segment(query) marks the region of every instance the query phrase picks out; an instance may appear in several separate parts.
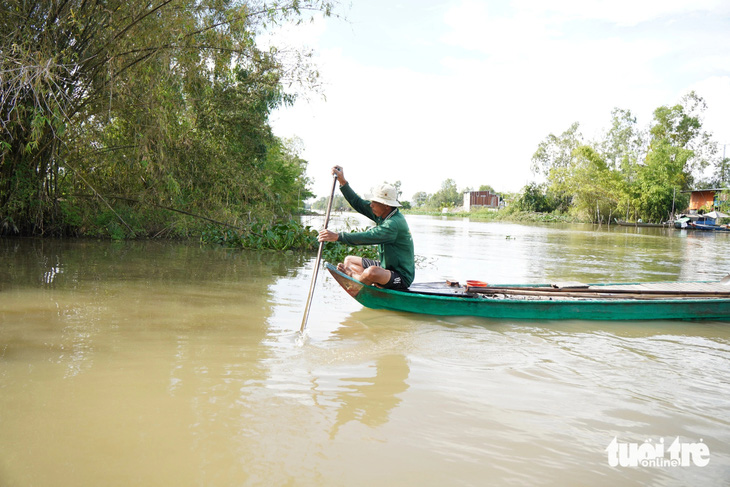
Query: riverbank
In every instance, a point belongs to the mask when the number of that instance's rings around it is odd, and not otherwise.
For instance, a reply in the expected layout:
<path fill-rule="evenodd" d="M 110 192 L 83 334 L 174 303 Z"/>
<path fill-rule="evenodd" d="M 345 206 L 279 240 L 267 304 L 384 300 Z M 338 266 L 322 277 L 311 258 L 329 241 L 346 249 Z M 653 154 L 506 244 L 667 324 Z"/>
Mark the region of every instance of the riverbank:
<path fill-rule="evenodd" d="M 474 211 L 464 211 L 457 208 L 446 212 L 441 211 L 407 210 L 403 210 L 404 214 L 409 215 L 443 216 L 466 217 L 482 221 L 523 222 L 543 223 L 547 222 L 562 223 L 591 223 L 568 215 L 556 213 L 524 212 L 517 210 L 512 210 L 504 209 L 499 211 L 491 209 L 481 209 Z"/>

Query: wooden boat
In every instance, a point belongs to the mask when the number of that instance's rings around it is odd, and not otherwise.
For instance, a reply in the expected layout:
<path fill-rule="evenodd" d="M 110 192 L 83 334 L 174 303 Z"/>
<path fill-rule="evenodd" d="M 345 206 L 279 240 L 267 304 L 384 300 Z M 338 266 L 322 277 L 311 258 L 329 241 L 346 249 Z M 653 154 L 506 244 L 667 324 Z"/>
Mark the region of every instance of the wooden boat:
<path fill-rule="evenodd" d="M 715 320 L 730 321 L 730 276 L 718 281 L 640 283 L 584 284 L 580 283 L 488 285 L 475 287 L 447 281 L 442 282 L 414 284 L 406 291 L 389 290 L 365 285 L 341 272 L 332 264 L 326 263 L 326 267 L 333 277 L 348 293 L 365 307 L 424 314 L 458 316 L 472 316 L 502 319 L 534 319 L 637 320 Z"/>
<path fill-rule="evenodd" d="M 690 216 L 682 215 L 675 220 L 674 223 L 675 228 L 680 229 L 687 229 L 689 225 L 689 224 L 692 220 Z"/>
<path fill-rule="evenodd" d="M 718 223 L 721 218 L 730 218 L 730 216 L 724 213 L 715 211 L 701 215 L 688 215 L 688 220 L 682 228 L 707 231 L 730 231 L 730 228 L 726 225 L 722 225 Z"/>
<path fill-rule="evenodd" d="M 645 227 L 646 227 L 674 228 L 674 222 L 656 223 L 636 222 L 632 222 L 615 219 L 615 222 L 620 226 Z"/>
<path fill-rule="evenodd" d="M 729 232 L 730 228 L 726 225 L 706 224 L 689 222 L 687 228 L 698 230 L 707 231 L 712 231 Z"/>

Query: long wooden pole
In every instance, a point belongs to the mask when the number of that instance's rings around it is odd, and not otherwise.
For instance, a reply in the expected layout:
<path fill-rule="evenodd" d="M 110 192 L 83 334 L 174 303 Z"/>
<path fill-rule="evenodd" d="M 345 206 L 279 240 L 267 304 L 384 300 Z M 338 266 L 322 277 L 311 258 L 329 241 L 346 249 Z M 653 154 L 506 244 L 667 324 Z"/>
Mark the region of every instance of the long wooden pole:
<path fill-rule="evenodd" d="M 563 289 L 547 288 L 527 288 L 468 287 L 467 292 L 482 294 L 494 294 L 536 296 L 577 297 L 615 299 L 666 299 L 689 298 L 730 298 L 730 292 L 714 291 L 686 291 L 654 290 L 601 289 L 595 288 L 590 289 L 584 288 Z"/>
<path fill-rule="evenodd" d="M 304 314 L 300 329 L 300 332 L 303 333 L 306 327 L 311 304 L 311 300 L 313 296 L 316 280 L 318 273 L 324 242 L 320 242 L 319 245 L 309 291 Z M 337 181 L 337 176 L 335 173 L 333 180 L 333 184 L 327 207 L 324 224 L 324 229 L 327 229 L 328 224 Z"/>
<path fill-rule="evenodd" d="M 729 299 L 730 295 L 717 293 L 699 294 L 696 293 L 692 294 L 687 293 L 675 294 L 641 294 L 637 293 L 631 294 L 592 293 L 566 292 L 552 293 L 537 291 L 521 291 L 512 291 L 488 293 L 478 293 L 481 294 L 502 294 L 506 296 L 515 296 L 519 295 L 526 296 L 534 296 L 556 298 L 566 298 L 564 297 L 595 299 L 651 300 L 674 299 Z"/>

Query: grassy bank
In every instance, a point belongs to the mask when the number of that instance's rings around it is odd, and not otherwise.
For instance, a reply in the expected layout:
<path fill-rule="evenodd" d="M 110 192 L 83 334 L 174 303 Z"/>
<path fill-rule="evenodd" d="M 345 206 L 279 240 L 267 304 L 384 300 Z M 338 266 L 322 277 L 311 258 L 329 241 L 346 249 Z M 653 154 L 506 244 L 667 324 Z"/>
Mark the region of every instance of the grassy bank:
<path fill-rule="evenodd" d="M 404 210 L 404 214 L 457 217 L 466 217 L 477 220 L 488 221 L 521 222 L 529 222 L 542 223 L 546 222 L 563 223 L 586 223 L 579 219 L 565 214 L 555 213 L 526 212 L 514 210 L 506 210 L 497 211 L 486 209 L 480 209 L 472 212 L 458 211 L 452 211 L 445 213 L 434 211 L 412 210 Z"/>

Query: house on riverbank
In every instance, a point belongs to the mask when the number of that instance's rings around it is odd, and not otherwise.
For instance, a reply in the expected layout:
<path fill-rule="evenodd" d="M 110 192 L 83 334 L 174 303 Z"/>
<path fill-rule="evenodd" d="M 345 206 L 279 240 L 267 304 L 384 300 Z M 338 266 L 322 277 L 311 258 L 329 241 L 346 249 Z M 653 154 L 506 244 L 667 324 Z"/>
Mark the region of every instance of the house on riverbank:
<path fill-rule="evenodd" d="M 688 208 L 688 213 L 697 213 L 700 209 L 719 210 L 728 211 L 730 204 L 727 199 L 728 195 L 722 193 L 725 188 L 713 188 L 711 189 L 694 190 L 690 191 L 690 200 Z"/>
<path fill-rule="evenodd" d="M 484 208 L 488 208 L 499 209 L 501 200 L 498 195 L 489 191 L 469 191 L 464 193 L 463 203 L 464 211 L 468 212 L 473 209 Z"/>

